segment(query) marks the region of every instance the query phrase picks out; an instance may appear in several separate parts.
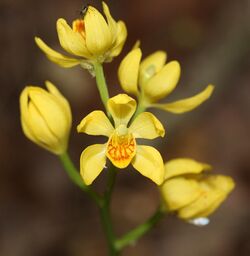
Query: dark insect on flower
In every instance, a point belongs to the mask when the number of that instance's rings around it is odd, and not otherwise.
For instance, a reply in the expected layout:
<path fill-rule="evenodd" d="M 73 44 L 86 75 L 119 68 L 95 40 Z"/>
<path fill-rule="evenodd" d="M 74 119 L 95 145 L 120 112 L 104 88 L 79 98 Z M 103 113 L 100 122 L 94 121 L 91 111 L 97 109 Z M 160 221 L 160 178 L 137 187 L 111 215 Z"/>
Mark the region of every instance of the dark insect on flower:
<path fill-rule="evenodd" d="M 82 7 L 80 11 L 80 15 L 83 19 L 86 14 L 88 10 L 89 5 L 86 5 L 82 6 Z"/>

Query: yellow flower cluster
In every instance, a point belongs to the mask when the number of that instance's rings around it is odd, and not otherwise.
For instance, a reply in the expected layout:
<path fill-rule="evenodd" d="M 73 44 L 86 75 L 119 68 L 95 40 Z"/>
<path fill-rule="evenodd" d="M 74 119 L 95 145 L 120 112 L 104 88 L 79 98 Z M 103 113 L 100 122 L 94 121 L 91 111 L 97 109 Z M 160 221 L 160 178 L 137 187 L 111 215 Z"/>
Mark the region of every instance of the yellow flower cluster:
<path fill-rule="evenodd" d="M 165 51 L 157 51 L 142 60 L 142 50 L 138 47 L 134 47 L 119 64 L 118 76 L 122 89 L 127 93 L 137 97 L 138 103 L 132 98 L 126 94 L 119 94 L 107 100 L 107 115 L 101 110 L 93 111 L 84 118 L 77 127 L 77 131 L 91 135 L 100 135 L 108 137 L 104 144 L 96 144 L 88 146 L 82 153 L 80 159 L 80 173 L 85 184 L 90 185 L 106 166 L 107 158 L 116 167 L 120 169 L 126 168 L 131 163 L 135 170 L 159 185 L 160 191 L 168 211 L 175 212 L 181 219 L 190 220 L 206 217 L 212 213 L 225 199 L 234 187 L 234 182 L 230 177 L 219 175 L 211 175 L 207 171 L 211 169 L 209 165 L 185 158 L 174 159 L 164 164 L 161 154 L 153 147 L 139 144 L 137 139 L 153 139 L 165 136 L 165 129 L 159 120 L 150 112 L 143 112 L 148 108 L 157 108 L 177 114 L 193 110 L 209 98 L 213 92 L 214 86 L 209 84 L 203 91 L 192 97 L 169 103 L 156 103 L 166 97 L 175 89 L 180 77 L 180 65 L 177 60 L 166 63 L 167 55 Z M 63 18 L 57 19 L 57 31 L 60 45 L 70 56 L 64 55 L 52 49 L 39 38 L 35 38 L 36 43 L 51 61 L 65 68 L 80 65 L 84 68 L 91 70 L 96 63 L 109 62 L 121 52 L 127 36 L 127 30 L 123 21 L 116 22 L 111 15 L 108 7 L 103 1 L 103 10 L 105 17 L 94 7 L 88 6 L 81 18 L 73 21 L 72 28 Z M 57 155 L 63 155 L 67 149 L 72 120 L 70 107 L 68 102 L 51 82 L 46 82 L 47 91 L 39 87 L 27 86 L 20 95 L 21 122 L 24 134 L 33 142 Z M 143 110 L 138 111 L 139 107 Z"/>

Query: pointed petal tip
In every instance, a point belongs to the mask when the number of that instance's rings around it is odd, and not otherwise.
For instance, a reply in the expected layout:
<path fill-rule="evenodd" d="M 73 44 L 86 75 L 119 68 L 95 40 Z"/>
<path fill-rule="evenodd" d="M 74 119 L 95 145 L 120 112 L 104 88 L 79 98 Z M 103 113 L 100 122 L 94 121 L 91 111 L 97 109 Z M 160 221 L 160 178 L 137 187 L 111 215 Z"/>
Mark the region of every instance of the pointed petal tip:
<path fill-rule="evenodd" d="M 214 90 L 214 85 L 210 84 L 204 89 L 204 90 L 197 94 L 191 97 L 187 98 L 186 98 L 172 102 L 163 104 L 155 104 L 151 106 L 176 114 L 181 114 L 190 111 L 194 109 L 210 98 Z"/>

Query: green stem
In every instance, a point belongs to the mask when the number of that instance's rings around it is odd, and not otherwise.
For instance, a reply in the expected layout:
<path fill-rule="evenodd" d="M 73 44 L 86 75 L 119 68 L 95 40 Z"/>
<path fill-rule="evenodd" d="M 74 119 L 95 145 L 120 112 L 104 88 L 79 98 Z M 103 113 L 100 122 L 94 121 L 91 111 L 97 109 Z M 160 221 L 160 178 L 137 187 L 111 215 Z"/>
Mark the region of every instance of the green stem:
<path fill-rule="evenodd" d="M 109 251 L 109 256 L 115 256 L 119 255 L 119 251 L 116 249 L 115 244 L 115 236 L 113 230 L 110 214 L 110 212 L 109 205 L 104 201 L 103 205 L 104 206 L 100 207 L 101 219 L 104 231 L 107 239 Z"/>
<path fill-rule="evenodd" d="M 165 213 L 162 208 L 163 207 L 159 207 L 155 213 L 144 223 L 140 225 L 131 231 L 126 234 L 121 238 L 117 240 L 116 241 L 115 245 L 117 250 L 119 251 L 125 247 L 133 244 L 141 237 L 152 229 L 162 218 L 165 214 Z"/>
<path fill-rule="evenodd" d="M 84 183 L 78 171 L 74 165 L 72 161 L 67 152 L 66 152 L 58 157 L 60 158 L 60 159 L 63 166 L 72 182 L 78 186 L 79 188 L 85 192 L 99 205 L 101 204 L 101 198 L 88 186 Z"/>
<path fill-rule="evenodd" d="M 108 205 L 110 205 L 111 199 L 112 194 L 116 178 L 117 172 L 116 168 L 113 166 L 109 169 L 108 176 L 107 187 L 105 193 L 105 197 Z"/>
<path fill-rule="evenodd" d="M 116 169 L 112 168 L 109 170 L 107 186 L 104 197 L 101 197 L 92 190 L 91 187 L 86 185 L 83 181 L 78 171 L 74 165 L 67 152 L 59 156 L 59 157 L 68 175 L 72 182 L 85 192 L 95 201 L 98 206 L 100 210 L 101 218 L 104 230 L 107 238 L 109 249 L 109 256 L 118 256 L 119 254 L 118 250 L 115 247 L 115 236 L 113 230 L 112 223 L 110 215 L 110 205 L 111 197 L 115 181 L 116 173 Z"/>
<path fill-rule="evenodd" d="M 145 107 L 142 103 L 143 102 L 139 101 L 138 104 L 136 111 L 133 117 L 134 120 L 140 113 L 144 112 L 146 108 Z"/>
<path fill-rule="evenodd" d="M 107 110 L 107 102 L 109 98 L 109 93 L 107 87 L 105 78 L 102 64 L 95 62 L 94 65 L 94 69 L 96 77 L 96 81 L 100 96 L 102 101 L 104 105 L 106 110 Z"/>
<path fill-rule="evenodd" d="M 106 190 L 104 194 L 103 202 L 100 208 L 101 218 L 104 231 L 106 235 L 107 240 L 109 249 L 109 256 L 115 256 L 119 255 L 119 251 L 116 249 L 115 244 L 116 238 L 113 229 L 112 222 L 110 214 L 110 206 L 112 193 L 114 186 L 117 172 L 114 166 L 113 166 L 109 169 L 108 174 L 108 178 L 107 183 Z"/>
<path fill-rule="evenodd" d="M 138 94 L 137 102 L 138 100 L 137 108 L 135 112 L 131 121 L 130 120 L 131 124 L 138 115 L 146 110 L 146 106 L 144 100 L 143 101 L 144 96 L 143 95 L 143 91 L 139 96 Z"/>

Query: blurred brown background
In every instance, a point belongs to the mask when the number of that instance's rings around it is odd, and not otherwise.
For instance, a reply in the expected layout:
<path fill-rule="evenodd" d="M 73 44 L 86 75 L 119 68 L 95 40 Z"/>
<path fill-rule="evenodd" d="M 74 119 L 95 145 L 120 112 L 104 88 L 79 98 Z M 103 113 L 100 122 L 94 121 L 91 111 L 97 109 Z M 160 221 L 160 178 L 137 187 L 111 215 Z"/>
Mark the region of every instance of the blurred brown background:
<path fill-rule="evenodd" d="M 125 20 L 129 35 L 123 53 L 110 64 L 105 65 L 106 74 L 110 89 L 111 95 L 121 91 L 117 79 L 117 68 L 121 59 L 137 39 L 141 39 L 144 56 L 158 49 L 167 51 L 169 60 L 178 59 L 182 66 L 182 75 L 178 87 L 168 100 L 189 96 L 200 91 L 209 83 L 216 84 L 216 89 L 211 99 L 194 111 L 179 116 L 161 112 L 154 112 L 166 124 L 167 136 L 165 140 L 155 140 L 165 160 L 177 157 L 190 157 L 213 164 L 215 172 L 233 176 L 237 184 L 235 191 L 211 218 L 211 222 L 207 227 L 199 228 L 185 223 L 172 216 L 167 218 L 133 247 L 128 248 L 124 251 L 123 256 L 155 255 L 160 256 L 219 256 L 250 255 L 250 147 L 249 143 L 250 77 L 250 0 L 212 0 L 208 1 L 196 0 L 165 0 L 144 1 L 140 0 L 108 1 L 114 18 Z M 41 1 L 23 0 L 0 0 L 1 50 L 0 66 L 1 80 L 0 91 L 1 95 L 0 108 L 1 125 L 0 144 L 0 256 L 78 256 L 82 255 L 95 256 L 106 255 L 106 245 L 96 208 L 84 194 L 68 180 L 57 158 L 34 145 L 25 138 L 20 128 L 18 98 L 21 91 L 26 84 L 43 85 L 45 79 L 51 80 L 58 86 L 71 103 L 74 119 L 70 148 L 70 152 L 78 166 L 80 152 L 94 140 L 99 142 L 105 140 L 77 133 L 75 127 L 84 116 L 92 110 L 102 108 L 97 92 L 94 81 L 87 72 L 79 68 L 63 69 L 48 61 L 32 40 L 36 34 L 42 37 L 50 46 L 59 49 L 55 25 L 57 18 L 63 17 L 70 22 L 79 16 L 79 11 L 84 4 L 92 4 L 101 9 L 101 1 L 59 0 L 45 0 Z M 159 201 L 156 185 L 129 169 L 119 172 L 112 209 L 117 234 L 121 234 L 148 218 L 153 212 Z M 94 185 L 99 189 L 103 188 L 104 172 Z"/>

